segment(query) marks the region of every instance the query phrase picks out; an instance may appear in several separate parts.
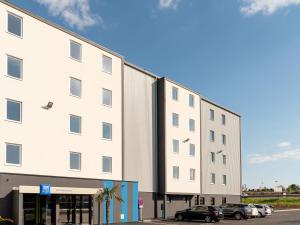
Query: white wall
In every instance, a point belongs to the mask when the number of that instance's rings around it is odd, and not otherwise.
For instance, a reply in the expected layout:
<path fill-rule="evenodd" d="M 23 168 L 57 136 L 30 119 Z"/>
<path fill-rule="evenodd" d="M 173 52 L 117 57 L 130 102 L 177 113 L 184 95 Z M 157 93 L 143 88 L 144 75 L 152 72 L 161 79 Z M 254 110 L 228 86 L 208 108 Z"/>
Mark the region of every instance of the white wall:
<path fill-rule="evenodd" d="M 194 93 L 170 81 L 166 80 L 165 85 L 165 112 L 166 142 L 165 146 L 166 176 L 166 193 L 200 193 L 200 97 Z M 176 113 L 179 114 L 179 127 L 177 128 L 172 126 L 172 113 Z M 179 140 L 179 154 L 173 153 L 172 140 L 175 139 Z M 180 175 L 178 180 L 173 178 L 173 166 L 179 166 Z M 174 101 L 172 98 L 172 87 L 174 86 L 178 88 L 178 101 Z M 189 143 L 195 144 L 195 156 L 193 157 L 189 156 Z M 189 131 L 189 119 L 195 119 L 195 131 L 193 132 Z M 189 94 L 194 94 L 194 107 L 189 107 Z M 194 181 L 190 181 L 190 168 L 194 168 L 196 172 Z M 182 142 L 189 138 L 188 142 L 184 143 Z"/>
<path fill-rule="evenodd" d="M 1 129 L 0 140 L 0 172 L 48 175 L 91 178 L 122 179 L 122 154 L 121 79 L 121 59 L 40 21 L 13 9 L 0 2 L 0 35 L 1 39 L 0 46 L 0 67 L 2 71 L 0 78 L 0 125 Z M 6 98 L 23 101 L 23 120 L 21 124 L 5 121 Z M 22 166 L 5 166 L 5 142 L 22 144 Z M 6 76 L 6 53 L 23 59 L 23 80 L 21 81 Z M 7 10 L 23 17 L 23 38 L 16 37 L 6 32 Z M 82 152 L 82 170 L 79 172 L 69 171 L 69 151 Z M 82 135 L 69 134 L 69 114 L 81 115 L 82 119 Z M 78 62 L 69 58 L 69 40 L 74 40 L 82 44 L 82 63 Z M 82 80 L 82 97 L 78 98 L 69 96 L 69 76 Z M 101 140 L 101 125 L 103 121 L 113 124 L 113 137 L 112 141 Z M 112 57 L 113 65 L 113 71 L 112 76 L 102 72 L 101 61 L 102 53 Z M 113 104 L 112 108 L 101 105 L 101 91 L 103 87 L 112 90 L 113 96 Z M 101 156 L 113 156 L 113 170 L 112 174 L 101 173 L 102 167 Z M 53 108 L 47 111 L 40 107 L 46 105 L 48 101 L 54 102 Z"/>
<path fill-rule="evenodd" d="M 240 156 L 241 152 L 240 145 L 240 117 L 219 107 L 204 100 L 201 100 L 201 125 L 202 134 L 201 138 L 202 168 L 203 177 L 202 182 L 202 194 L 216 194 L 237 195 L 241 195 L 241 163 Z M 210 173 L 216 173 L 216 183 L 211 185 Z M 215 152 L 216 158 L 215 164 L 210 161 L 210 152 Z M 215 142 L 210 142 L 210 130 L 215 131 Z M 227 175 L 227 185 L 222 185 L 222 174 Z M 210 121 L 210 109 L 214 110 L 215 117 L 214 121 Z M 226 134 L 226 145 L 221 144 L 221 135 Z M 223 113 L 226 117 L 226 125 L 222 125 L 221 120 L 221 116 Z M 226 154 L 227 160 L 226 165 L 223 165 L 222 158 L 222 154 Z M 217 153 L 222 150 L 222 153 Z"/>

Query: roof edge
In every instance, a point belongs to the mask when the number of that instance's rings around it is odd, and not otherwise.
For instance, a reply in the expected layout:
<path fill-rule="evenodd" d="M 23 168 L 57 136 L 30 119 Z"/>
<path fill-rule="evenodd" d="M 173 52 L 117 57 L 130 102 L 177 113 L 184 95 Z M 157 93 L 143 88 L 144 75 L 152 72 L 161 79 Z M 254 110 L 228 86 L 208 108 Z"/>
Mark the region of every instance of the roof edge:
<path fill-rule="evenodd" d="M 66 28 L 55 23 L 51 22 L 48 20 L 31 12 L 28 10 L 20 7 L 12 3 L 7 0 L 0 0 L 0 3 L 2 3 L 19 11 L 31 17 L 40 21 L 41 22 L 45 23 L 50 26 L 61 31 L 70 35 L 84 42 L 109 53 L 119 58 L 124 59 L 124 56 L 121 55 L 103 46 L 80 35 Z"/>

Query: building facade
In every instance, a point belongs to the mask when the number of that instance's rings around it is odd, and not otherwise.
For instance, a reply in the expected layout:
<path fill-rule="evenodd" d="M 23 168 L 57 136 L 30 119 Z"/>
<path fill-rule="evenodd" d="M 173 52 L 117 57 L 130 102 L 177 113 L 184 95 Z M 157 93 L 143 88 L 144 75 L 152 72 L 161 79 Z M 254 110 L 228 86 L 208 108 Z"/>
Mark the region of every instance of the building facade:
<path fill-rule="evenodd" d="M 198 93 L 170 79 L 158 76 L 125 61 L 124 57 L 114 52 L 16 6 L 4 0 L 0 0 L 0 33 L 2 46 L 0 66 L 3 70 L 3 74 L 0 78 L 0 116 L 1 142 L 0 167 L 0 214 L 14 219 L 15 224 L 98 224 L 106 219 L 105 204 L 97 201 L 95 195 L 105 187 L 119 186 L 119 194 L 123 199 L 123 203 L 112 200 L 109 222 L 114 223 L 136 222 L 140 218 L 164 218 L 174 216 L 175 211 L 197 204 L 218 205 L 227 202 L 239 202 L 241 191 L 241 139 L 239 115 L 208 100 Z"/>

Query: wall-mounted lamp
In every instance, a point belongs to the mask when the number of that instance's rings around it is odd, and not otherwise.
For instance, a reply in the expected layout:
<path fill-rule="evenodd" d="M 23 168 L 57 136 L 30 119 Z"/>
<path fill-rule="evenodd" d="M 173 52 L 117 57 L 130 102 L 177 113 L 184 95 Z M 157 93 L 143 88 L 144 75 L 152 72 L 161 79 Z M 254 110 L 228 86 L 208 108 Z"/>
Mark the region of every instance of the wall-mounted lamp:
<path fill-rule="evenodd" d="M 48 110 L 52 108 L 54 103 L 49 101 L 46 106 L 42 106 L 43 109 Z"/>
<path fill-rule="evenodd" d="M 183 143 L 185 143 L 189 141 L 191 139 L 188 138 L 184 140 L 183 139 Z"/>

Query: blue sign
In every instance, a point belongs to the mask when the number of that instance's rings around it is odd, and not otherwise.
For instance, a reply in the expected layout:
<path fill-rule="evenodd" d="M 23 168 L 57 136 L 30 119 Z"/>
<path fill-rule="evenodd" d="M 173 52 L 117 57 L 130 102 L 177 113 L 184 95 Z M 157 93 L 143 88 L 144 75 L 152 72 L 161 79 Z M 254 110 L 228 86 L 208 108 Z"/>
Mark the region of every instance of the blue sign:
<path fill-rule="evenodd" d="M 50 196 L 51 194 L 51 185 L 47 184 L 40 184 L 40 195 L 46 196 Z"/>

